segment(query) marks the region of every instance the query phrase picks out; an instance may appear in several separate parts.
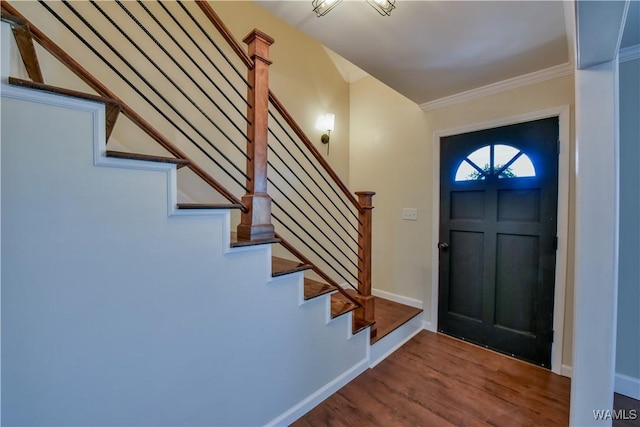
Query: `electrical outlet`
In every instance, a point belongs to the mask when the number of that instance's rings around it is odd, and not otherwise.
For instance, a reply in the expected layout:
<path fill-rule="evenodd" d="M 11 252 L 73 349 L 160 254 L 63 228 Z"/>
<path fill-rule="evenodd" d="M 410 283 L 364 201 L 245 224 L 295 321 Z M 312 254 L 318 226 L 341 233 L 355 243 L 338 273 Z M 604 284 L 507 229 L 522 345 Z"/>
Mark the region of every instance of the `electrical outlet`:
<path fill-rule="evenodd" d="M 403 208 L 402 213 L 402 219 L 405 220 L 409 220 L 416 221 L 418 218 L 417 208 Z"/>

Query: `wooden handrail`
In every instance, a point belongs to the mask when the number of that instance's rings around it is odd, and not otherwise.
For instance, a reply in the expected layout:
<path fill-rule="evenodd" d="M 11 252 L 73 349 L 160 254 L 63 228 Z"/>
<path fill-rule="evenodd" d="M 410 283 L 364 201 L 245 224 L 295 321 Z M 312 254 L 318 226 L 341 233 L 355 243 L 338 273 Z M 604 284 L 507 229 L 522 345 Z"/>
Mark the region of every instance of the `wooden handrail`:
<path fill-rule="evenodd" d="M 362 209 L 357 200 L 338 176 L 307 136 L 276 96 L 270 89 L 269 94 L 270 101 L 304 144 L 333 180 L 357 210 L 361 213 Z M 197 4 L 241 59 L 249 68 L 253 68 L 253 62 L 242 46 L 222 21 L 206 0 L 196 0 Z"/>
<path fill-rule="evenodd" d="M 247 207 L 220 183 L 203 169 L 194 163 L 186 154 L 167 139 L 148 122 L 138 114 L 114 93 L 110 90 L 35 26 L 31 23 L 16 9 L 5 0 L 1 0 L 1 6 L 3 11 L 26 22 L 31 32 L 32 37 L 46 50 L 61 62 L 71 71 L 100 95 L 117 101 L 122 107 L 122 113 L 153 139 L 174 156 L 190 161 L 189 168 L 197 175 L 232 203 L 241 205 L 243 213 L 247 211 Z"/>
<path fill-rule="evenodd" d="M 207 0 L 196 0 L 196 3 L 222 36 L 238 56 L 249 69 L 253 68 L 254 64 L 250 57 L 246 52 L 243 46 L 238 41 L 210 5 Z"/>
<path fill-rule="evenodd" d="M 359 308 L 363 306 L 357 299 L 352 296 L 335 281 L 314 264 L 314 263 L 297 250 L 288 242 L 281 236 L 277 233 L 275 233 L 275 237 L 280 240 L 280 244 L 286 249 L 293 255 L 299 259 L 302 263 L 310 265 L 312 270 L 326 281 Z"/>
<path fill-rule="evenodd" d="M 309 150 L 315 158 L 325 170 L 344 194 L 358 211 L 359 213 L 363 213 L 363 208 L 344 183 L 338 176 L 315 146 L 297 123 L 283 105 L 273 93 L 272 91 L 269 91 L 269 98 L 272 104 L 283 118 L 286 122 Z"/>
<path fill-rule="evenodd" d="M 25 21 L 13 15 L 11 15 L 2 8 L 2 20 L 11 24 L 12 24 L 12 31 L 20 54 L 28 75 L 34 82 L 40 83 L 44 83 L 43 76 L 39 64 L 29 27 Z"/>

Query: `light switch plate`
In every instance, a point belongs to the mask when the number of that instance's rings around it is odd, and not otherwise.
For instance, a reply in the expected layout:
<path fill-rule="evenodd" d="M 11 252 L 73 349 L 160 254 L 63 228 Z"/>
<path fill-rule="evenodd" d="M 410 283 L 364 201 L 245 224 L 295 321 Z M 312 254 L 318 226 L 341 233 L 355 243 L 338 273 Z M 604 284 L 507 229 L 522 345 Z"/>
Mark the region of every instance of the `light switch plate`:
<path fill-rule="evenodd" d="M 402 219 L 405 220 L 410 220 L 415 221 L 418 219 L 417 208 L 403 208 L 402 213 Z"/>

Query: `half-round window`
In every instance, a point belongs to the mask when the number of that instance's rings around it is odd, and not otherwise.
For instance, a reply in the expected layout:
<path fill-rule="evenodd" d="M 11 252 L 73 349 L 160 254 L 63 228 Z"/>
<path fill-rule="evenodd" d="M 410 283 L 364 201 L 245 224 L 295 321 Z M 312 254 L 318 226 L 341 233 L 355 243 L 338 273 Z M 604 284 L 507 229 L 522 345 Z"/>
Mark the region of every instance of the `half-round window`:
<path fill-rule="evenodd" d="M 510 145 L 495 144 L 482 147 L 469 154 L 466 158 L 462 160 L 457 169 L 455 176 L 455 181 L 483 180 L 490 175 L 497 175 L 500 179 L 505 178 L 536 177 L 536 170 L 529 156 L 522 151 Z"/>

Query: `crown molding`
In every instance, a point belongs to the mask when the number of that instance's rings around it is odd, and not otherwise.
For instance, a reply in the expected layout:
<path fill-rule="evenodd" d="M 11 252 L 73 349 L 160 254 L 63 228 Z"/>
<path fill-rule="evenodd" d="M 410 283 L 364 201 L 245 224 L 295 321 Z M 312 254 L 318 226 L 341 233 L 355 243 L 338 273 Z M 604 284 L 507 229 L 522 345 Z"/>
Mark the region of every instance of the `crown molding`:
<path fill-rule="evenodd" d="M 545 69 L 484 86 L 418 105 L 424 112 L 457 104 L 518 88 L 572 74 L 575 68 L 570 62 Z"/>
<path fill-rule="evenodd" d="M 619 50 L 619 62 L 621 63 L 633 60 L 640 59 L 640 44 L 636 44 Z"/>

